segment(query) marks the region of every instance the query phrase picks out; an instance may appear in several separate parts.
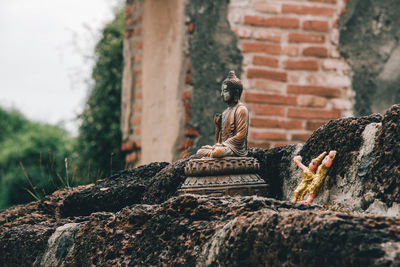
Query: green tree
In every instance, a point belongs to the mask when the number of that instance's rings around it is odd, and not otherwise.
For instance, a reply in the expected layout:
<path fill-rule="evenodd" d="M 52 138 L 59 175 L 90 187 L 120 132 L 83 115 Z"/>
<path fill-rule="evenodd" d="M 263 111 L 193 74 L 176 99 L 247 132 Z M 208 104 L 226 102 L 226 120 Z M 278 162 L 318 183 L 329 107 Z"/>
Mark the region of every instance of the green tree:
<path fill-rule="evenodd" d="M 86 174 L 90 177 L 95 178 L 106 176 L 111 174 L 113 170 L 119 170 L 124 167 L 124 156 L 120 150 L 121 144 L 120 118 L 121 112 L 121 88 L 123 61 L 122 48 L 123 50 L 124 16 L 121 8 L 116 14 L 115 19 L 110 23 L 106 25 L 102 32 L 102 36 L 95 49 L 95 65 L 92 72 L 92 77 L 94 81 L 94 85 L 91 89 L 84 111 L 79 117 L 81 121 L 77 143 L 76 150 L 79 156 L 79 167 L 81 175 Z"/>
<path fill-rule="evenodd" d="M 39 200 L 45 195 L 51 193 L 57 189 L 71 183 L 71 175 L 67 181 L 65 165 L 64 160 L 70 153 L 72 139 L 65 130 L 57 126 L 53 126 L 29 121 L 21 114 L 15 110 L 7 110 L 0 108 L 0 146 L 0 208 L 5 208 L 11 205 L 25 203 L 33 200 L 33 196 Z"/>

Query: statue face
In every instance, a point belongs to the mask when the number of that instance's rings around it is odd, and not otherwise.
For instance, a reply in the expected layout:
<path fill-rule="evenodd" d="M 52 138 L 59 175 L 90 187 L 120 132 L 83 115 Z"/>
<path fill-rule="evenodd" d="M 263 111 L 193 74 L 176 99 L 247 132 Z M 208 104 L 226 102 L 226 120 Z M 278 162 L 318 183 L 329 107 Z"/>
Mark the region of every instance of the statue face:
<path fill-rule="evenodd" d="M 224 102 L 226 103 L 230 103 L 234 101 L 234 96 L 230 90 L 228 89 L 226 84 L 223 84 L 221 90 L 221 97 L 222 97 Z"/>

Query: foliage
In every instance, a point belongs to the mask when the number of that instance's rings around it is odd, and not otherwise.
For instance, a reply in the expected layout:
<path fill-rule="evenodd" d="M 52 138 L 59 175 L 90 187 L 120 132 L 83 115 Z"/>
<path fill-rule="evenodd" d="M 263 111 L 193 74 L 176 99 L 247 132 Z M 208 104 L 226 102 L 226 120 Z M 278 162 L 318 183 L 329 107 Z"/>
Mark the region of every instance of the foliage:
<path fill-rule="evenodd" d="M 88 172 L 89 177 L 99 178 L 111 174 L 113 170 L 118 170 L 124 167 L 124 156 L 120 150 L 121 144 L 120 118 L 121 112 L 121 88 L 123 61 L 122 51 L 123 47 L 124 17 L 122 10 L 117 11 L 115 19 L 103 29 L 102 36 L 95 49 L 96 62 L 92 72 L 92 77 L 94 81 L 94 85 L 91 89 L 84 111 L 79 117 L 81 124 L 77 141 L 76 151 L 79 155 L 79 164 L 80 174 L 84 170 Z"/>
<path fill-rule="evenodd" d="M 0 208 L 4 208 L 11 205 L 29 202 L 32 200 L 32 193 L 39 199 L 61 187 L 64 187 L 66 182 L 66 170 L 64 164 L 64 160 L 69 153 L 72 141 L 67 132 L 60 127 L 28 121 L 22 114 L 15 110 L 7 110 L 0 108 L 0 143 Z"/>

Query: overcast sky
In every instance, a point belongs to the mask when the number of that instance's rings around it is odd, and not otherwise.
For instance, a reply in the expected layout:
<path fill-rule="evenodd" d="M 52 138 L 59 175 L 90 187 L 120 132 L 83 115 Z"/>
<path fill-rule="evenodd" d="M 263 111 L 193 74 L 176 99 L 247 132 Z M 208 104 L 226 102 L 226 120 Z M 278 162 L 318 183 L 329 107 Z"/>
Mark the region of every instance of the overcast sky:
<path fill-rule="evenodd" d="M 83 108 L 87 94 L 87 81 L 90 77 L 92 60 L 85 60 L 85 56 L 92 55 L 93 48 L 99 38 L 102 27 L 113 18 L 113 8 L 122 0 L 0 0 L 0 105 L 4 107 L 15 107 L 30 119 L 55 124 L 62 124 L 72 133 L 77 134 L 77 122 L 73 120 Z"/>

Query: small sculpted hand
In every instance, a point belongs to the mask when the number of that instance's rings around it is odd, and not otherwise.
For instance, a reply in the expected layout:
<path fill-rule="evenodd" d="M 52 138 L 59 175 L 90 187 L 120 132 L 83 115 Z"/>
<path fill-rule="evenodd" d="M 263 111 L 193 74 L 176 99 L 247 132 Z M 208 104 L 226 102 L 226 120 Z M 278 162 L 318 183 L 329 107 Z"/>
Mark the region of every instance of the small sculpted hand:
<path fill-rule="evenodd" d="M 293 160 L 294 160 L 295 163 L 300 162 L 301 162 L 302 158 L 302 157 L 298 155 L 299 156 L 295 156 Z"/>
<path fill-rule="evenodd" d="M 325 157 L 322 163 L 327 167 L 330 167 L 332 164 L 334 158 L 337 152 L 333 150 L 329 152 L 328 156 Z"/>

